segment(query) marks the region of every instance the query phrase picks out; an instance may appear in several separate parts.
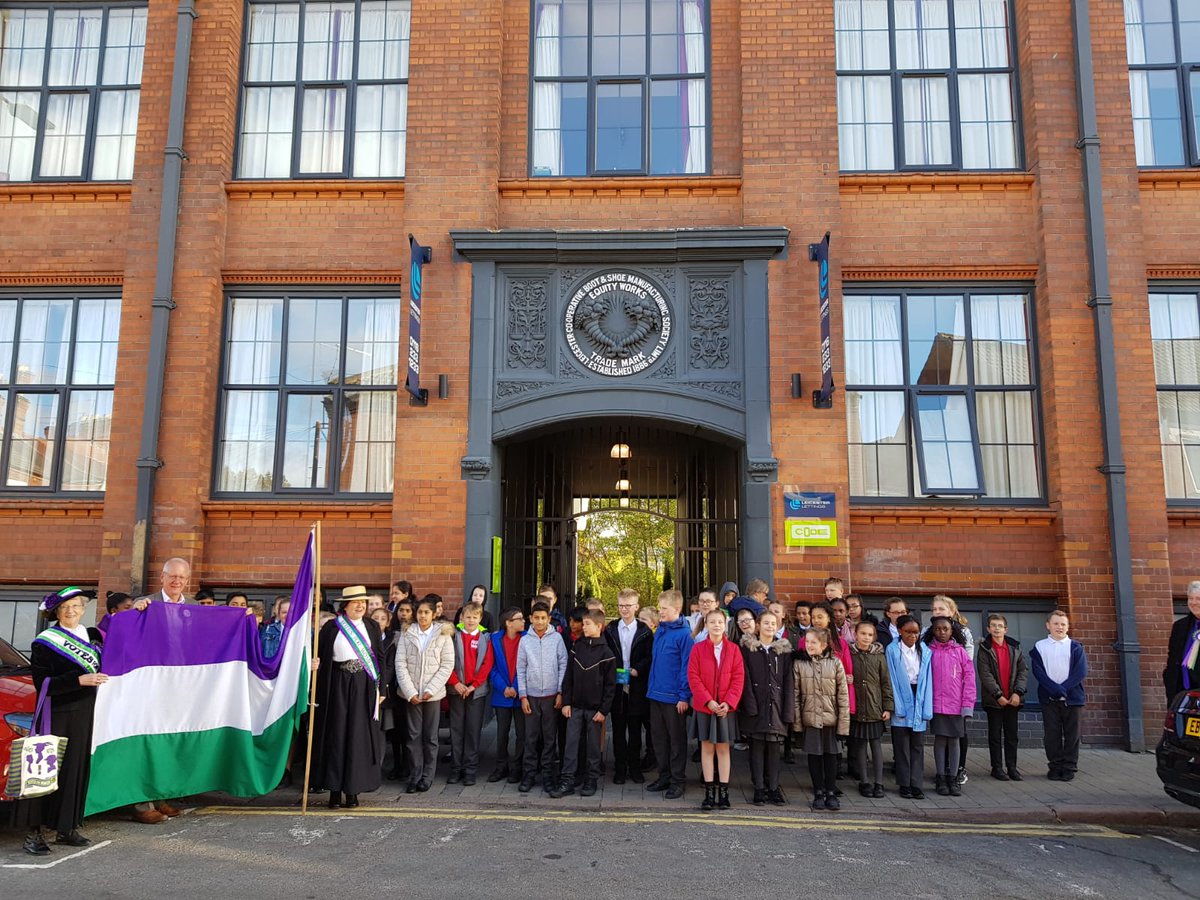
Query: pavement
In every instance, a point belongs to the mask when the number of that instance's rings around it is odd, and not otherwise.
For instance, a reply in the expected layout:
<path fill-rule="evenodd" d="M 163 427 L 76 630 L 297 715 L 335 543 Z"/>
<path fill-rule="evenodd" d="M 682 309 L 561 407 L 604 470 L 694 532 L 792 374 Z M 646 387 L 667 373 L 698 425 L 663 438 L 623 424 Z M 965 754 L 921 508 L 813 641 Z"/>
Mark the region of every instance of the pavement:
<path fill-rule="evenodd" d="M 1200 828 L 1200 811 L 1167 796 L 1157 775 L 1154 753 L 1137 754 L 1113 749 L 1086 749 L 1081 752 L 1079 771 L 1073 782 L 1048 781 L 1042 753 L 1032 748 L 1022 748 L 1019 765 L 1025 778 L 1020 782 L 1001 782 L 990 778 L 986 748 L 971 746 L 967 781 L 960 797 L 943 797 L 933 793 L 932 778 L 927 775 L 925 801 L 901 799 L 885 769 L 884 799 L 861 798 L 854 779 L 838 781 L 843 792 L 841 813 L 826 813 L 826 817 L 896 820 L 918 823 L 1096 824 L 1117 827 L 1169 827 Z M 696 813 L 704 792 L 697 763 L 689 763 L 689 783 L 684 799 L 669 801 L 637 784 L 612 785 L 611 774 L 602 779 L 598 793 L 586 799 L 577 794 L 554 801 L 539 788 L 522 795 L 515 784 L 486 782 L 493 763 L 490 751 L 482 760 L 476 786 L 446 785 L 451 764 L 440 761 L 432 789 L 424 794 L 405 794 L 403 782 L 384 782 L 379 790 L 359 797 L 363 807 L 405 814 L 466 807 L 496 812 L 565 810 L 600 813 Z M 811 795 L 805 758 L 799 754 L 796 765 L 782 765 L 781 786 L 789 802 L 786 807 L 753 806 L 747 753 L 734 752 L 730 792 L 734 810 L 739 816 L 764 817 L 808 812 Z M 187 799 L 190 807 L 295 809 L 301 801 L 299 788 L 287 788 L 249 801 L 216 794 Z M 310 794 L 310 810 L 326 810 L 326 794 Z M 484 748 L 495 746 L 486 739 L 490 728 L 485 733 Z M 891 759 L 885 740 L 885 759 Z"/>

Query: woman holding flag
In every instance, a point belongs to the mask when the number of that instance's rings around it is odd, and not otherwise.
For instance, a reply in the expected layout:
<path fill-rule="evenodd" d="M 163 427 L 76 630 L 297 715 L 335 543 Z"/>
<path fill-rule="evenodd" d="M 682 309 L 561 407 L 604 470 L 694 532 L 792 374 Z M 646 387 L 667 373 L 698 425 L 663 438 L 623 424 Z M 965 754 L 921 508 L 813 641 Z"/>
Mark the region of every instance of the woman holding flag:
<path fill-rule="evenodd" d="M 14 824 L 31 826 L 24 843 L 25 852 L 35 855 L 45 855 L 51 852 L 41 833 L 43 827 L 57 831 L 56 843 L 74 847 L 86 846 L 92 842 L 77 831 L 82 821 L 89 778 L 96 688 L 109 677 L 100 673 L 100 646 L 103 639 L 99 630 L 81 625 L 86 600 L 95 595 L 76 587 L 67 587 L 44 598 L 39 608 L 44 616 L 56 621 L 35 638 L 31 652 L 31 664 L 35 686 L 46 691 L 51 714 L 48 722 L 53 734 L 67 738 L 66 748 L 59 763 L 58 789 L 48 795 L 18 802 Z"/>
<path fill-rule="evenodd" d="M 339 615 L 321 628 L 318 641 L 318 704 L 315 717 L 313 781 L 330 792 L 329 808 L 358 807 L 358 793 L 374 791 L 380 787 L 383 743 L 379 709 L 383 691 L 384 665 L 381 630 L 375 621 L 365 617 L 368 593 L 363 585 L 343 588 Z"/>

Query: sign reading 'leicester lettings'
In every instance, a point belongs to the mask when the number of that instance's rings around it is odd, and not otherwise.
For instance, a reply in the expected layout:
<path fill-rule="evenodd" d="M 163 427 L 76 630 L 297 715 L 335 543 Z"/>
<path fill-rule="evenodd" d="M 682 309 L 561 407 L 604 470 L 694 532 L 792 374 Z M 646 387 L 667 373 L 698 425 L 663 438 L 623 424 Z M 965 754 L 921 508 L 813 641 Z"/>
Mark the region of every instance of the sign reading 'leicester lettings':
<path fill-rule="evenodd" d="M 659 359 L 665 349 L 671 334 L 670 308 L 661 290 L 646 278 L 631 271 L 613 271 L 590 278 L 572 294 L 565 309 L 564 326 L 566 341 L 576 359 L 591 371 L 603 375 L 617 377 L 632 375 L 643 371 Z"/>
<path fill-rule="evenodd" d="M 832 492 L 785 492 L 784 496 L 785 504 L 785 518 L 836 518 L 836 494 Z"/>

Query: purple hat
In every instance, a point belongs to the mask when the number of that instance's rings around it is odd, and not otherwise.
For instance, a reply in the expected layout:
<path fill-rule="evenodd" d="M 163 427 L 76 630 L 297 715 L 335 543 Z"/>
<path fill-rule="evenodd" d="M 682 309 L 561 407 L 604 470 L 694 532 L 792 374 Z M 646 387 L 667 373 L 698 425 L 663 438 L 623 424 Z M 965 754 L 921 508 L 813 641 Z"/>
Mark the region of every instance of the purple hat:
<path fill-rule="evenodd" d="M 39 610 L 47 614 L 52 613 L 54 609 L 64 602 L 73 598 L 81 596 L 90 599 L 94 599 L 96 595 L 95 591 L 87 590 L 74 586 L 68 586 L 55 593 L 46 595 L 39 606 Z"/>

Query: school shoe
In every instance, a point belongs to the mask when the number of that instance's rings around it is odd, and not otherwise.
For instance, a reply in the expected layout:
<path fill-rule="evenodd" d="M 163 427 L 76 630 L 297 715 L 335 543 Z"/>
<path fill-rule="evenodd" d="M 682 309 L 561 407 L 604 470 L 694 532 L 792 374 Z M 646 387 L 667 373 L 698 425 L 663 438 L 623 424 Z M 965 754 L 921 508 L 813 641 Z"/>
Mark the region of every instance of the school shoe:
<path fill-rule="evenodd" d="M 507 778 L 509 774 L 508 768 L 506 766 L 502 766 L 495 769 L 490 773 L 487 779 L 488 783 L 495 783 Z"/>
<path fill-rule="evenodd" d="M 962 788 L 955 779 L 947 779 L 948 783 L 947 784 L 950 796 L 957 797 L 962 796 Z"/>
<path fill-rule="evenodd" d="M 413 794 L 418 792 L 417 782 L 409 782 L 406 787 L 405 792 L 407 794 Z"/>
<path fill-rule="evenodd" d="M 336 809 L 340 808 L 342 804 L 342 800 L 340 792 L 334 791 L 330 791 L 329 798 L 327 803 L 328 809 Z"/>
<path fill-rule="evenodd" d="M 346 793 L 343 806 L 347 808 L 355 808 L 359 806 L 358 794 L 352 794 Z"/>
<path fill-rule="evenodd" d="M 1059 776 L 1059 780 L 1066 782 L 1073 781 L 1077 773 L 1072 770 L 1061 770 Z"/>
<path fill-rule="evenodd" d="M 719 783 L 718 788 L 718 793 L 717 808 L 720 810 L 730 809 L 731 805 L 728 790 L 728 783 Z"/>
<path fill-rule="evenodd" d="M 883 785 L 879 783 L 875 783 L 871 794 L 872 798 L 877 799 L 884 798 L 885 794 Z"/>
<path fill-rule="evenodd" d="M 55 843 L 75 847 L 82 847 L 90 845 L 92 841 L 83 835 L 77 830 L 72 830 L 69 834 L 58 833 Z"/>
<path fill-rule="evenodd" d="M 823 811 L 826 809 L 825 802 L 826 796 L 824 790 L 816 790 L 810 805 L 811 810 L 816 811 Z"/>
<path fill-rule="evenodd" d="M 532 791 L 534 784 L 532 777 L 526 776 L 520 782 L 518 787 L 519 793 L 528 793 Z"/>
<path fill-rule="evenodd" d="M 913 787 L 915 788 L 910 788 L 910 799 L 917 800 L 923 800 L 927 798 L 922 789 Z"/>
<path fill-rule="evenodd" d="M 705 794 L 700 807 L 702 811 L 709 812 L 713 811 L 716 807 L 716 786 L 714 782 L 705 782 Z"/>
<path fill-rule="evenodd" d="M 573 783 L 569 780 L 564 779 L 561 783 L 552 787 L 548 793 L 551 799 L 561 799 L 562 797 L 575 794 L 575 789 Z"/>
<path fill-rule="evenodd" d="M 622 772 L 616 772 L 613 777 L 612 782 L 616 785 L 621 785 L 626 783 L 626 775 Z"/>
<path fill-rule="evenodd" d="M 1008 775 L 1002 767 L 993 767 L 991 771 L 991 777 L 999 781 L 1009 781 L 1010 779 Z"/>
<path fill-rule="evenodd" d="M 584 781 L 579 793 L 583 797 L 587 797 L 594 796 L 598 790 L 598 783 L 594 780 L 589 779 Z"/>
<path fill-rule="evenodd" d="M 1049 780 L 1056 781 L 1062 780 L 1060 769 L 1054 768 L 1049 769 L 1047 777 Z"/>
<path fill-rule="evenodd" d="M 900 786 L 898 792 L 900 797 L 906 799 L 911 799 L 912 795 L 911 790 L 908 786 Z"/>
<path fill-rule="evenodd" d="M 431 782 L 422 778 L 417 784 L 417 791 L 422 793 L 430 790 L 431 786 Z"/>
<path fill-rule="evenodd" d="M 1015 766 L 1009 768 L 1007 771 L 1008 778 L 1012 781 L 1023 781 L 1022 773 Z"/>
<path fill-rule="evenodd" d="M 969 779 L 965 767 L 960 767 L 957 772 L 954 780 L 956 784 L 960 786 L 966 784 Z"/>
<path fill-rule="evenodd" d="M 670 779 L 660 776 L 645 787 L 645 791 L 656 792 L 660 792 L 668 790 L 670 787 Z"/>
<path fill-rule="evenodd" d="M 664 794 L 664 798 L 670 800 L 679 799 L 684 796 L 685 790 L 682 785 L 675 785 L 668 788 Z"/>
<path fill-rule="evenodd" d="M 940 796 L 950 796 L 950 789 L 947 783 L 947 780 L 944 776 L 940 775 L 935 776 L 935 791 Z"/>
<path fill-rule="evenodd" d="M 768 791 L 768 800 L 771 804 L 779 806 L 786 805 L 787 802 L 786 798 L 781 789 L 777 788 Z"/>
<path fill-rule="evenodd" d="M 51 849 L 42 836 L 40 827 L 27 835 L 23 843 L 23 848 L 26 853 L 37 856 L 49 855 Z"/>
<path fill-rule="evenodd" d="M 865 798 L 871 798 L 873 795 L 873 787 L 870 783 L 860 782 L 858 786 L 858 790 L 861 796 Z"/>
<path fill-rule="evenodd" d="M 460 784 L 463 780 L 463 775 L 461 771 L 455 770 L 447 777 L 446 783 L 449 785 Z"/>
<path fill-rule="evenodd" d="M 768 793 L 765 789 L 760 789 L 756 788 L 753 793 L 752 801 L 753 805 L 760 806 L 764 805 L 767 801 Z"/>
<path fill-rule="evenodd" d="M 507 781 L 508 784 L 519 784 L 523 779 L 520 771 L 513 771 L 508 774 Z"/>
<path fill-rule="evenodd" d="M 827 792 L 825 798 L 825 809 L 831 811 L 838 811 L 841 807 L 840 801 L 835 793 Z"/>

